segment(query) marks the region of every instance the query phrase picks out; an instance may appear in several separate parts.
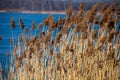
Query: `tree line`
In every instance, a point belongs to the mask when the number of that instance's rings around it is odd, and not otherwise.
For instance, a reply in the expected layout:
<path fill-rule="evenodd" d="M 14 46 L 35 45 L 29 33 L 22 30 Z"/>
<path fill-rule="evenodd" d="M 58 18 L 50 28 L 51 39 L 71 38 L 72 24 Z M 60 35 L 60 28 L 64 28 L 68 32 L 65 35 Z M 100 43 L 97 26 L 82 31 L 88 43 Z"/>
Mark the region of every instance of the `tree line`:
<path fill-rule="evenodd" d="M 74 10 L 78 10 L 79 8 L 79 6 L 80 2 L 84 3 L 85 7 L 85 9 L 89 9 L 90 8 L 97 2 L 99 1 L 97 0 L 90 0 L 92 1 L 88 0 L 1 0 L 0 3 L 0 9 L 11 10 L 35 10 L 33 11 L 46 10 L 44 11 L 48 10 L 52 10 L 56 11 L 60 10 L 58 11 L 66 10 L 67 7 L 71 5 L 72 6 Z M 109 3 L 115 2 L 117 6 L 119 2 L 119 0 L 99 0 L 100 5 L 101 5 L 106 2 L 106 3 L 111 4 Z"/>

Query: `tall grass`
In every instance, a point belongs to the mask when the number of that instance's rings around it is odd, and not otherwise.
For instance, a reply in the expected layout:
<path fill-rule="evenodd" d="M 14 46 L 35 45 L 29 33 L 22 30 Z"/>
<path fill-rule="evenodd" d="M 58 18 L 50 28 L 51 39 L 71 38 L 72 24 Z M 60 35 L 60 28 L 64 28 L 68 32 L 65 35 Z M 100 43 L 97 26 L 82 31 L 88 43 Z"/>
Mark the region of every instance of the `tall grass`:
<path fill-rule="evenodd" d="M 98 4 L 97 2 L 87 13 L 84 13 L 84 9 L 83 4 L 80 4 L 80 9 L 78 13 L 79 14 L 73 15 L 73 12 L 72 7 L 69 7 L 66 12 L 66 17 L 65 19 L 59 18 L 58 22 L 55 22 L 53 17 L 51 16 L 45 19 L 43 23 L 41 23 L 37 26 L 36 31 L 42 30 L 42 33 L 41 31 L 37 37 L 36 33 L 34 36 L 30 34 L 26 35 L 25 33 L 29 32 L 24 27 L 24 33 L 20 36 L 19 41 L 18 43 L 23 45 L 19 45 L 15 47 L 14 46 L 14 50 L 12 59 L 10 69 L 7 79 L 12 80 L 120 80 L 120 28 L 116 33 L 116 28 L 120 21 L 120 14 L 118 14 L 118 10 L 120 10 L 120 6 L 116 11 L 114 11 L 115 7 L 114 6 L 116 5 L 111 5 L 108 9 L 104 4 L 101 10 L 101 18 L 102 19 L 98 20 L 97 12 Z M 35 30 L 35 22 L 33 22 L 32 25 L 30 33 L 34 28 Z M 117 18 L 113 18 L 114 14 L 116 14 L 118 20 L 116 23 L 115 20 Z M 53 38 L 53 32 L 57 30 L 55 38 Z M 22 28 L 22 22 L 20 19 L 20 25 Z M 111 14 L 114 13 L 113 15 Z"/>

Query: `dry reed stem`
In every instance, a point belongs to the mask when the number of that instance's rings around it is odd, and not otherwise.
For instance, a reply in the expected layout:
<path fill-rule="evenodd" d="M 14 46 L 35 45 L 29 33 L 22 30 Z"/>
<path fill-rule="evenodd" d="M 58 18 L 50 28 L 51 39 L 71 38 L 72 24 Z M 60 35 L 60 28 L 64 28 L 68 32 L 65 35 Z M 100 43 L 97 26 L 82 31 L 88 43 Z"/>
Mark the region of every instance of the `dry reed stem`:
<path fill-rule="evenodd" d="M 56 24 L 54 21 L 54 17 L 50 16 L 44 20 L 44 25 L 47 26 L 51 26 L 48 28 L 52 28 L 54 29 L 47 34 L 44 33 L 46 32 L 41 32 L 40 31 L 39 36 L 30 36 L 30 40 L 28 37 L 24 42 L 23 40 L 24 44 L 22 49 L 22 54 L 18 55 L 17 49 L 18 51 L 19 47 L 19 46 L 15 48 L 15 52 L 14 55 L 16 59 L 15 66 L 18 72 L 14 72 L 13 68 L 15 67 L 11 66 L 10 73 L 10 79 L 14 78 L 13 80 L 17 80 L 16 76 L 19 79 L 28 80 L 26 79 L 32 80 L 33 78 L 37 80 L 53 79 L 60 80 L 58 79 L 64 80 L 64 79 L 68 80 L 72 79 L 73 80 L 102 80 L 106 79 L 115 80 L 119 80 L 119 75 L 118 77 L 119 69 L 119 62 L 116 57 L 115 54 L 117 53 L 118 49 L 119 41 L 118 43 L 118 39 L 115 44 L 111 47 L 113 37 L 114 37 L 115 33 L 114 29 L 108 33 L 106 37 L 102 31 L 104 28 L 99 32 L 100 36 L 98 36 L 98 39 L 96 39 L 98 31 L 89 32 L 89 35 L 88 32 L 88 25 L 89 21 L 91 21 L 93 25 L 93 19 L 94 19 L 94 23 L 97 24 L 98 20 L 96 16 L 96 12 L 97 10 L 98 4 L 95 4 L 92 9 L 85 14 L 83 17 L 83 13 L 81 9 L 77 15 L 72 16 L 72 7 L 68 8 L 67 12 L 67 16 L 65 20 L 64 21 L 61 17 Z M 109 9 L 105 10 L 103 14 L 100 22 L 101 22 L 103 27 L 106 27 L 105 23 L 106 23 L 111 20 L 112 22 L 112 18 L 113 14 L 108 10 L 113 10 L 114 6 L 113 4 Z M 82 33 L 82 37 L 76 33 L 73 36 L 72 33 L 74 33 L 74 30 L 69 33 L 71 34 L 68 34 L 68 29 L 70 24 L 75 25 L 76 29 L 75 28 L 75 32 L 79 32 L 81 29 Z M 64 25 L 64 28 L 57 34 L 56 38 L 52 40 L 52 38 L 53 30 L 58 27 Z M 104 47 L 106 46 L 108 47 L 105 51 Z M 95 40 L 94 46 L 93 44 L 93 40 Z M 12 75 L 15 73 L 17 76 Z M 89 25 L 89 27 L 92 27 L 92 25 Z M 109 14 L 110 12 L 109 17 L 108 16 L 108 12 Z M 77 22 L 77 21 L 81 21 L 82 22 Z M 71 41 L 70 43 L 67 41 Z M 80 9 L 83 8 L 82 6 Z M 49 45 L 53 44 L 52 45 L 52 46 Z M 24 74 L 24 76 L 21 75 Z M 67 34 L 62 34 L 65 33 Z M 78 36 L 80 37 L 79 39 Z"/>

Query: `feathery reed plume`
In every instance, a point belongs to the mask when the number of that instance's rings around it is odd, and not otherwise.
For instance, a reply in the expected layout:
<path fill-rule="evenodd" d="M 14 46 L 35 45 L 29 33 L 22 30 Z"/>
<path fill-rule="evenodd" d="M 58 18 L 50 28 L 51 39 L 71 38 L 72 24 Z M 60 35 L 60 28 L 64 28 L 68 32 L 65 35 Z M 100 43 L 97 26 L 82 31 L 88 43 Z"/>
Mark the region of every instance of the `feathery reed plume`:
<path fill-rule="evenodd" d="M 50 49 L 50 56 L 53 56 L 53 51 L 54 50 Z"/>
<path fill-rule="evenodd" d="M 34 51 L 39 51 L 40 49 L 39 50 L 39 45 L 37 44 L 35 45 L 33 45 Z"/>
<path fill-rule="evenodd" d="M 16 64 L 16 69 L 18 70 L 21 66 L 22 62 L 21 61 L 17 61 Z"/>
<path fill-rule="evenodd" d="M 99 4 L 100 3 L 96 3 L 92 8 L 92 11 L 95 12 L 97 11 Z"/>
<path fill-rule="evenodd" d="M 85 39 L 87 39 L 88 35 L 88 33 L 87 32 L 83 32 L 82 37 L 83 41 Z"/>
<path fill-rule="evenodd" d="M 48 26 L 49 22 L 50 21 L 46 18 L 45 20 L 44 18 L 44 26 Z"/>
<path fill-rule="evenodd" d="M 49 25 L 53 30 L 57 28 L 57 22 L 56 24 L 53 17 L 52 16 L 49 20 Z"/>
<path fill-rule="evenodd" d="M 83 23 L 79 23 L 76 27 L 75 32 L 79 32 L 81 28 L 82 24 Z"/>
<path fill-rule="evenodd" d="M 116 14 L 117 16 L 119 20 L 120 18 L 120 6 L 118 6 L 116 10 Z"/>
<path fill-rule="evenodd" d="M 72 61 L 70 59 L 66 61 L 66 65 L 68 69 L 72 68 Z"/>
<path fill-rule="evenodd" d="M 45 34 L 44 41 L 45 43 L 49 42 L 51 37 L 53 33 L 53 31 L 51 32 L 46 35 Z"/>
<path fill-rule="evenodd" d="M 103 50 L 103 46 L 105 45 L 101 44 L 98 48 L 99 51 L 102 51 Z"/>
<path fill-rule="evenodd" d="M 21 30 L 22 29 L 24 29 L 24 27 L 25 27 L 21 18 L 19 18 L 19 22 Z"/>
<path fill-rule="evenodd" d="M 37 29 L 40 29 L 42 27 L 42 23 L 39 23 L 37 27 Z"/>
<path fill-rule="evenodd" d="M 56 42 L 59 43 L 60 41 L 60 39 L 62 36 L 61 30 L 57 35 L 56 38 Z"/>
<path fill-rule="evenodd" d="M 59 63 L 61 60 L 61 53 L 60 51 L 57 55 L 57 62 Z"/>
<path fill-rule="evenodd" d="M 0 36 L 0 42 L 2 40 L 2 36 Z"/>
<path fill-rule="evenodd" d="M 97 31 L 92 31 L 92 39 L 94 40 L 97 36 Z"/>
<path fill-rule="evenodd" d="M 66 34 L 68 33 L 68 27 L 69 25 L 68 24 L 64 24 L 64 27 L 62 31 L 65 35 Z"/>
<path fill-rule="evenodd" d="M 19 40 L 19 42 L 22 42 L 23 40 L 23 35 L 20 35 Z"/>
<path fill-rule="evenodd" d="M 107 8 L 107 4 L 104 4 L 101 8 L 100 12 L 101 11 L 102 14 Z"/>
<path fill-rule="evenodd" d="M 22 52 L 22 57 L 24 60 L 27 56 L 27 54 L 25 50 Z"/>
<path fill-rule="evenodd" d="M 26 39 L 24 43 L 24 46 L 28 47 L 29 45 L 29 41 L 27 36 Z"/>
<path fill-rule="evenodd" d="M 78 24 L 82 21 L 83 17 L 83 10 L 82 11 L 81 9 L 75 17 L 75 21 L 72 22 L 75 22 L 77 24 Z M 74 20 L 73 17 L 72 19 Z"/>
<path fill-rule="evenodd" d="M 112 30 L 107 37 L 107 41 L 110 42 L 112 42 L 112 40 L 114 36 L 115 32 L 113 28 Z"/>
<path fill-rule="evenodd" d="M 31 30 L 34 30 L 35 26 L 35 21 L 32 22 Z"/>
<path fill-rule="evenodd" d="M 14 56 L 17 56 L 17 47 L 15 47 L 14 50 L 13 54 L 14 52 Z"/>
<path fill-rule="evenodd" d="M 59 62 L 57 65 L 57 70 L 61 72 L 62 70 L 62 62 Z"/>
<path fill-rule="evenodd" d="M 100 22 L 105 23 L 107 22 L 107 17 L 108 13 L 107 15 L 107 10 L 105 10 L 101 18 Z"/>
<path fill-rule="evenodd" d="M 101 70 L 103 68 L 103 64 L 104 62 L 105 61 L 101 60 L 98 62 L 98 66 Z"/>
<path fill-rule="evenodd" d="M 50 18 L 53 16 L 49 15 L 48 18 L 44 19 L 44 26 L 48 26 L 49 24 Z"/>
<path fill-rule="evenodd" d="M 38 58 L 41 59 L 43 54 L 43 51 L 39 51 L 37 55 Z"/>
<path fill-rule="evenodd" d="M 87 41 L 87 45 L 88 47 L 92 47 L 92 42 L 89 38 Z"/>
<path fill-rule="evenodd" d="M 114 29 L 114 21 L 110 20 L 111 21 L 108 21 L 106 25 L 108 33 L 109 32 L 113 29 Z"/>
<path fill-rule="evenodd" d="M 107 54 L 107 60 L 110 60 L 114 58 L 115 52 L 114 54 L 115 50 L 113 49 L 111 49 Z"/>
<path fill-rule="evenodd" d="M 94 24 L 98 24 L 99 23 L 98 18 L 96 15 L 94 18 L 94 22 L 93 20 Z"/>
<path fill-rule="evenodd" d="M 101 43 L 104 44 L 107 38 L 106 36 L 103 36 L 100 40 Z"/>
<path fill-rule="evenodd" d="M 14 18 L 12 18 L 10 24 L 11 24 L 11 28 L 14 29 L 15 27 L 15 23 Z"/>
<path fill-rule="evenodd" d="M 30 44 L 34 44 L 36 42 L 37 38 L 38 37 L 34 36 L 30 39 Z"/>
<path fill-rule="evenodd" d="M 72 14 L 72 6 L 69 6 L 66 12 L 66 14 L 69 18 Z"/>
<path fill-rule="evenodd" d="M 84 4 L 82 3 L 81 2 L 79 8 L 80 10 L 84 9 Z"/>
<path fill-rule="evenodd" d="M 64 19 L 61 18 L 63 17 L 59 17 L 58 22 L 58 24 L 57 24 L 59 27 L 63 25 L 64 23 Z"/>

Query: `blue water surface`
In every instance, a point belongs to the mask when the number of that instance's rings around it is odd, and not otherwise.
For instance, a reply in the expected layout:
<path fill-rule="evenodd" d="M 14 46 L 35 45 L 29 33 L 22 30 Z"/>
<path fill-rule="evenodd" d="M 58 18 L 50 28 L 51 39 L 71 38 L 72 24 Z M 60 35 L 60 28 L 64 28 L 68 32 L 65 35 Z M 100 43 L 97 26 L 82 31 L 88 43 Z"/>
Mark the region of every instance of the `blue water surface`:
<path fill-rule="evenodd" d="M 21 33 L 21 30 L 19 26 L 19 18 L 22 18 L 22 20 L 26 28 L 27 26 L 28 30 L 31 28 L 32 21 L 35 21 L 35 24 L 36 26 L 40 23 L 46 18 L 50 15 L 48 14 L 37 14 L 39 13 L 35 14 L 24 13 L 14 12 L 1 12 L 0 15 L 0 36 L 2 36 L 2 40 L 0 42 L 0 64 L 2 64 L 2 68 L 4 69 L 6 64 L 8 63 L 6 63 L 8 60 L 7 56 L 6 58 L 6 53 L 9 52 L 10 52 L 10 46 L 11 48 L 10 43 L 10 38 L 12 37 L 12 33 L 10 25 L 10 22 L 11 18 L 14 18 L 16 27 L 13 33 L 14 38 L 17 43 L 18 37 Z M 52 15 L 54 18 L 56 22 L 60 16 L 61 17 L 65 18 L 65 14 L 52 14 Z"/>

